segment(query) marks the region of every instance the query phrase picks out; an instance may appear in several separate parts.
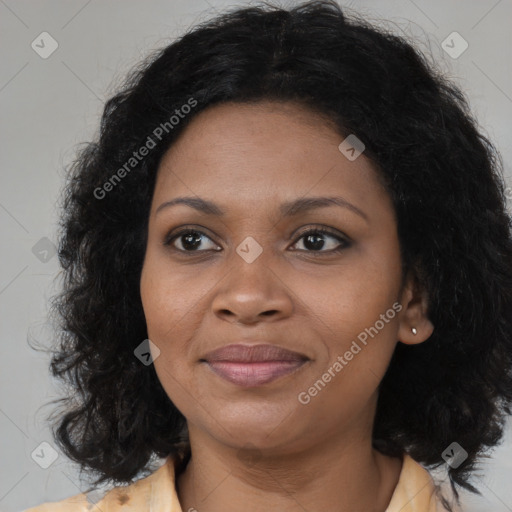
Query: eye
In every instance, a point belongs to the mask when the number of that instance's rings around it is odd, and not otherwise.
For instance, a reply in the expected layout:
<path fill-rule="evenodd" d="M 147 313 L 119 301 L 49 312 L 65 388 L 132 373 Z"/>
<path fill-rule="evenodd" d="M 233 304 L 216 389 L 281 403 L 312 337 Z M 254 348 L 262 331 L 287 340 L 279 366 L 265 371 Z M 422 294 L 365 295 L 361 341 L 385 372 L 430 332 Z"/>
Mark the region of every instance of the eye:
<path fill-rule="evenodd" d="M 299 245 L 298 250 L 313 253 L 336 253 L 350 247 L 351 243 L 348 238 L 337 232 L 334 233 L 325 228 L 311 228 L 306 231 L 302 232 L 293 245 Z M 184 228 L 178 232 L 167 236 L 163 245 L 170 246 L 179 252 L 186 253 L 214 251 L 218 251 L 223 250 L 214 243 L 212 239 L 203 232 L 199 230 L 190 228 Z M 303 248 L 299 247 L 302 242 Z"/>
<path fill-rule="evenodd" d="M 206 235 L 202 232 L 197 230 L 188 228 L 189 229 L 184 229 L 177 233 L 167 237 L 164 242 L 164 245 L 172 245 L 176 250 L 184 252 L 202 252 L 206 250 L 213 250 L 217 251 L 220 250 L 216 244 Z M 213 247 L 204 247 L 206 239 L 210 241 Z"/>
<path fill-rule="evenodd" d="M 295 244 L 300 244 L 301 240 L 303 240 L 302 244 L 305 249 L 299 248 L 299 250 L 304 250 L 308 252 L 335 253 L 339 252 L 351 246 L 350 240 L 338 233 L 335 234 L 324 228 L 313 228 L 302 233 Z"/>

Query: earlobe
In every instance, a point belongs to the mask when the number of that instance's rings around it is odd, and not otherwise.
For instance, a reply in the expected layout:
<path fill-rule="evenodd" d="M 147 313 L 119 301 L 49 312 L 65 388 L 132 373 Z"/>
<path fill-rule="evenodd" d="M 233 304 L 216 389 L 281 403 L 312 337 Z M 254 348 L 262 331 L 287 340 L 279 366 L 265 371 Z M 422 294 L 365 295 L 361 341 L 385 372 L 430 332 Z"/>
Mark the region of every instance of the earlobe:
<path fill-rule="evenodd" d="M 434 330 L 434 325 L 425 315 L 414 327 L 409 327 L 408 322 L 400 323 L 398 334 L 398 341 L 399 341 L 405 344 L 418 344 L 427 340 L 432 334 Z"/>
<path fill-rule="evenodd" d="M 403 308 L 400 313 L 397 340 L 405 344 L 418 344 L 427 340 L 433 334 L 434 326 L 428 317 L 428 299 L 426 291 L 418 286 L 413 277 L 409 277 L 406 285 L 402 294 L 403 298 L 402 304 Z"/>

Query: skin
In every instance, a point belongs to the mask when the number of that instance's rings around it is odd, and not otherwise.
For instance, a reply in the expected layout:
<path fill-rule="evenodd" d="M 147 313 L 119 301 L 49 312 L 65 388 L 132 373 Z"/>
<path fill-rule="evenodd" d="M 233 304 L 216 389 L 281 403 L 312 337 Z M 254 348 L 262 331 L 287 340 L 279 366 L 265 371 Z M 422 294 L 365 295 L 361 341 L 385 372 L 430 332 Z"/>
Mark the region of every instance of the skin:
<path fill-rule="evenodd" d="M 424 342 L 432 333 L 425 294 L 414 286 L 411 276 L 402 282 L 399 243 L 393 205 L 372 163 L 363 154 L 351 162 L 337 149 L 343 138 L 327 120 L 297 104 L 266 102 L 251 104 L 226 104 L 213 106 L 197 115 L 161 160 L 149 218 L 147 247 L 140 284 L 149 337 L 161 352 L 153 363 L 165 392 L 187 419 L 192 453 L 191 461 L 177 480 L 177 491 L 183 511 L 195 508 L 198 512 L 340 510 L 385 512 L 398 480 L 403 460 L 382 455 L 370 445 L 379 386 L 397 342 L 412 344 Z M 245 340 L 271 343 L 305 354 L 310 360 L 296 372 L 255 388 L 243 388 L 218 377 L 199 359 L 213 349 Z M 373 325 L 396 302 L 403 307 L 306 406 L 298 401 L 298 394 L 308 390 L 365 329 Z M 349 207 L 334 205 L 304 211 L 291 217 L 282 216 L 279 207 L 285 201 L 318 196 L 340 196 L 363 213 L 363 217 Z M 203 213 L 183 204 L 156 209 L 164 203 L 182 195 L 210 200 L 226 213 L 221 216 Z M 165 246 L 166 236 L 185 226 L 203 232 L 198 249 L 192 251 L 182 235 Z M 259 257 L 249 264 L 235 251 L 249 235 L 263 248 Z M 319 235 L 325 246 L 316 249 L 302 234 L 309 228 L 331 228 L 336 234 Z M 339 242 L 346 236 L 351 245 Z"/>

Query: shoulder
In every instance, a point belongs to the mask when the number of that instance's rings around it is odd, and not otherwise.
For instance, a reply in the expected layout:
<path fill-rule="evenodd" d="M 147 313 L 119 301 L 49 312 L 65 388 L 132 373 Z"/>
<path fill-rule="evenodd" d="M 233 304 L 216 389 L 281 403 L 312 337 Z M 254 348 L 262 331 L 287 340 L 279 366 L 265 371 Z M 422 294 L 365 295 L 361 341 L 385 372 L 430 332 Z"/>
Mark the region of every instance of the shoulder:
<path fill-rule="evenodd" d="M 113 512 L 134 510 L 132 511 L 171 512 L 180 512 L 179 504 L 174 483 L 174 459 L 168 458 L 163 465 L 150 475 L 127 486 L 118 486 L 110 490 L 99 500 L 93 499 L 91 495 L 79 494 L 61 501 L 52 503 L 46 503 L 26 510 L 23 512 L 93 512 L 106 511 Z"/>
<path fill-rule="evenodd" d="M 403 464 L 398 483 L 393 494 L 390 502 L 385 512 L 445 512 L 446 510 L 442 504 L 438 494 L 439 490 L 430 474 L 422 465 L 417 462 L 408 454 L 404 454 L 403 459 Z"/>

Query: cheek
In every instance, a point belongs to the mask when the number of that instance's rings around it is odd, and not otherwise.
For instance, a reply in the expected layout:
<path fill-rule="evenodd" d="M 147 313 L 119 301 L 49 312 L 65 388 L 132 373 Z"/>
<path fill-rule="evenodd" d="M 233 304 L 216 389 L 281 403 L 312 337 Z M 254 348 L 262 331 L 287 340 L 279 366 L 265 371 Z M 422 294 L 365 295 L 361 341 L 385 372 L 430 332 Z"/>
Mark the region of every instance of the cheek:
<path fill-rule="evenodd" d="M 165 258 L 148 249 L 141 276 L 140 291 L 147 328 L 148 338 L 160 349 L 160 354 L 154 361 L 155 369 L 162 385 L 168 396 L 180 410 L 187 409 L 186 404 L 192 397 L 186 390 L 191 390 L 194 363 L 190 340 L 200 324 L 201 310 L 206 295 L 211 284 L 205 282 L 205 276 L 200 277 L 197 271 L 193 276 L 186 271 L 176 271 Z"/>
<path fill-rule="evenodd" d="M 330 268 L 329 275 L 303 277 L 295 291 L 297 296 L 304 298 L 304 314 L 316 325 L 315 330 L 325 342 L 325 352 L 319 359 L 315 378 L 311 384 L 324 377 L 329 383 L 326 390 L 321 392 L 322 398 L 318 403 L 319 407 L 325 401 L 339 409 L 342 400 L 344 412 L 352 408 L 356 409 L 372 395 L 384 375 L 397 343 L 398 317 L 401 306 L 398 302 L 400 288 L 401 270 L 398 246 L 391 237 L 388 244 L 382 244 L 372 251 L 367 248 L 348 259 L 334 271 Z"/>
<path fill-rule="evenodd" d="M 304 274 L 294 287 L 294 294 L 301 299 L 303 314 L 325 326 L 325 332 L 332 337 L 334 342 L 341 341 L 345 343 L 376 323 L 380 319 L 380 315 L 384 315 L 399 298 L 401 271 L 399 260 L 384 257 L 375 259 L 366 258 L 355 255 L 352 259 L 323 275 Z M 396 323 L 396 312 L 392 308 L 386 319 L 386 326 Z"/>
<path fill-rule="evenodd" d="M 156 343 L 164 345 L 171 339 L 176 339 L 175 333 L 188 325 L 193 317 L 195 309 L 200 306 L 201 300 L 208 288 L 204 285 L 205 278 L 202 283 L 197 277 L 198 272 L 194 273 L 196 277 L 190 276 L 188 272 L 171 264 L 168 258 L 163 255 L 159 254 L 157 250 L 149 248 L 146 255 L 140 281 L 140 293 L 149 336 L 153 336 Z"/>
<path fill-rule="evenodd" d="M 157 346 L 160 351 L 153 364 L 159 380 L 168 397 L 183 414 L 191 414 L 186 405 L 191 396 L 184 391 L 190 388 L 190 382 L 191 378 L 188 374 L 188 366 L 182 363 L 187 357 L 187 345 L 188 333 L 185 329 L 188 323 L 184 320 L 187 305 L 179 299 L 174 299 L 175 295 L 174 290 L 169 290 L 169 281 L 162 279 L 152 279 L 149 270 L 141 280 L 141 295 L 146 319 L 148 338 Z"/>
<path fill-rule="evenodd" d="M 148 250 L 141 275 L 140 286 L 141 297 L 147 328 L 148 338 L 160 349 L 160 356 L 155 362 L 155 366 L 160 366 L 162 360 L 175 360 L 171 355 L 170 351 L 179 351 L 179 342 L 183 337 L 180 331 L 185 322 L 180 322 L 186 308 L 186 300 L 182 294 L 177 293 L 177 288 L 173 282 L 165 264 L 154 255 L 154 251 Z"/>

